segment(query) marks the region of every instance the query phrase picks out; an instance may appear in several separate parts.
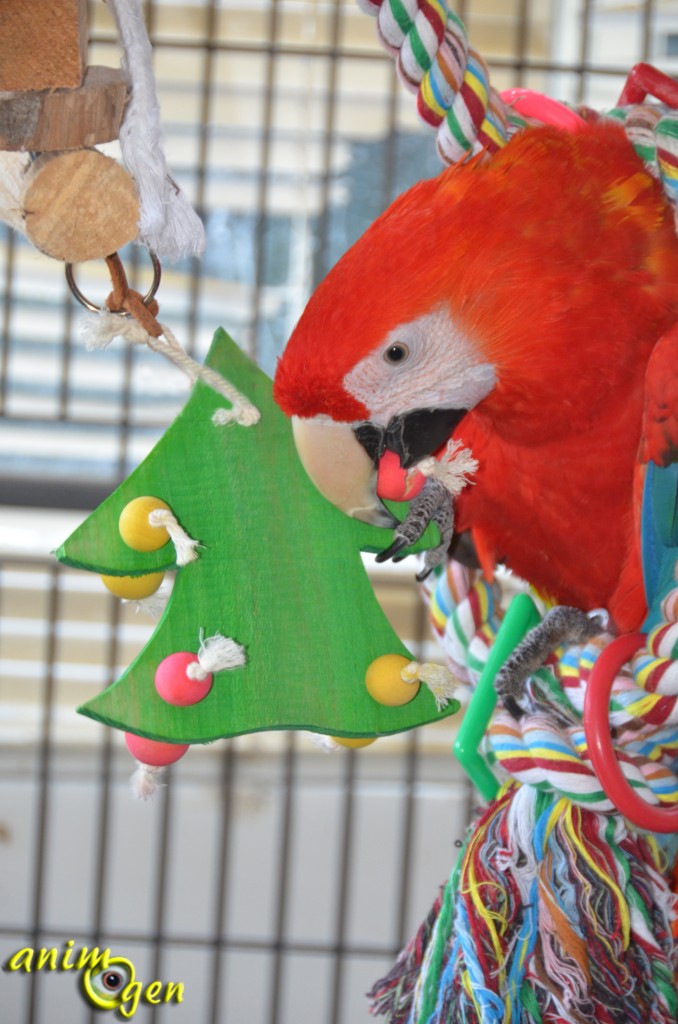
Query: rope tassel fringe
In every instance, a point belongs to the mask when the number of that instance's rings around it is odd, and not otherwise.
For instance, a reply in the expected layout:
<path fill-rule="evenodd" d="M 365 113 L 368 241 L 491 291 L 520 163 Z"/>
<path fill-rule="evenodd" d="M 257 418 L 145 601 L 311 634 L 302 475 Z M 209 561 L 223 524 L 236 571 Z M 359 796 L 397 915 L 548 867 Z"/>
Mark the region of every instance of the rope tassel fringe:
<path fill-rule="evenodd" d="M 210 674 L 235 668 L 244 667 L 247 661 L 246 651 L 244 646 L 232 639 L 221 634 L 216 634 L 206 639 L 201 630 L 200 645 L 196 661 L 191 663 L 186 670 L 189 677 L 195 680 L 205 680 Z"/>

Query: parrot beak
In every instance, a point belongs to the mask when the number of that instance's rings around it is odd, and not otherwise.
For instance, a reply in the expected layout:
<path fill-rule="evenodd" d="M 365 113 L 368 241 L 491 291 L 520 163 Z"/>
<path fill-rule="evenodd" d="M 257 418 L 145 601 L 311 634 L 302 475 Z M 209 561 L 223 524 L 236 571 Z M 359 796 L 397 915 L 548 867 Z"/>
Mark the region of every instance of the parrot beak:
<path fill-rule="evenodd" d="M 398 522 L 376 496 L 377 476 L 373 460 L 357 438 L 350 424 L 335 422 L 322 418 L 303 419 L 293 415 L 292 420 L 293 435 L 299 458 L 311 481 L 324 497 L 346 514 L 375 526 L 393 528 Z"/>
<path fill-rule="evenodd" d="M 356 437 L 376 467 L 387 449 L 398 455 L 403 469 L 409 469 L 422 459 L 436 452 L 449 438 L 469 410 L 455 409 L 418 409 L 392 417 L 387 426 L 383 427 L 367 422 L 356 427 L 354 431 Z"/>

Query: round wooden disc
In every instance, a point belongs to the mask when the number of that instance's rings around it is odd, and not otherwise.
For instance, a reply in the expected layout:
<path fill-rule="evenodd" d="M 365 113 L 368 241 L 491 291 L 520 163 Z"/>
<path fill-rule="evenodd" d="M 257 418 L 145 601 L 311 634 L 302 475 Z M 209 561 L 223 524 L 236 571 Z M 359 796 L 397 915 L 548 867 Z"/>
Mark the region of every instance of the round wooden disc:
<path fill-rule="evenodd" d="M 139 208 L 135 185 L 127 171 L 113 159 L 94 149 L 84 149 L 54 154 L 43 154 L 29 167 L 23 201 L 26 236 L 45 254 L 65 262 L 77 263 L 101 258 L 114 252 L 138 236 Z"/>

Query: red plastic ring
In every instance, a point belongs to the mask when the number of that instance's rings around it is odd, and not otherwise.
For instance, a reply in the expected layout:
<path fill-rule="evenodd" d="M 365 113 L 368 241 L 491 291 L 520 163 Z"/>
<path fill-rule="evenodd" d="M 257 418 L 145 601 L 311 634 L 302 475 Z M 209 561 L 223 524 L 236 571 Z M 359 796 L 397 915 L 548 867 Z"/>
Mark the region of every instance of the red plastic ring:
<path fill-rule="evenodd" d="M 678 831 L 678 807 L 664 808 L 648 804 L 630 785 L 623 774 L 617 759 L 610 734 L 609 721 L 609 700 L 614 680 L 623 666 L 647 640 L 645 634 L 635 633 L 621 636 L 613 641 L 602 651 L 591 671 L 586 691 L 584 707 L 584 726 L 589 755 L 599 781 L 605 793 L 619 812 L 636 826 L 644 830 L 661 833 L 670 833 Z"/>

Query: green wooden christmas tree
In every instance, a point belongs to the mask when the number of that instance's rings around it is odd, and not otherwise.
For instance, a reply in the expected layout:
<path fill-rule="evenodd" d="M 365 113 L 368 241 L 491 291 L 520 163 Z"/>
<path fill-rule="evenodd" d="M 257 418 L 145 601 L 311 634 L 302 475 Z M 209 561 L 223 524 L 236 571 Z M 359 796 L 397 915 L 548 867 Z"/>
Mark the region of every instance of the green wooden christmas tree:
<path fill-rule="evenodd" d="M 426 685 L 404 706 L 385 706 L 373 698 L 365 687 L 365 671 L 377 657 L 388 654 L 410 657 L 383 614 L 361 561 L 360 551 L 380 551 L 390 543 L 391 533 L 344 516 L 314 489 L 297 458 L 289 422 L 273 402 L 270 380 L 219 329 L 205 364 L 228 378 L 262 413 L 256 426 L 214 425 L 213 413 L 224 406 L 224 398 L 199 381 L 182 412 L 141 465 L 67 540 L 56 554 L 62 562 L 106 575 L 135 577 L 177 568 L 177 550 L 171 539 L 155 550 L 138 551 L 120 536 L 120 515 L 137 498 L 150 495 L 164 502 L 185 532 L 199 542 L 196 559 L 179 568 L 171 598 L 150 641 L 118 681 L 78 710 L 111 726 L 157 740 L 186 744 L 261 730 L 299 728 L 345 737 L 377 736 L 409 729 L 458 710 L 453 699 L 441 711 Z M 198 703 L 179 707 L 160 696 L 155 684 L 157 668 L 178 652 L 197 652 L 201 638 L 222 634 L 244 648 L 245 664 L 215 673 L 210 691 Z"/>

